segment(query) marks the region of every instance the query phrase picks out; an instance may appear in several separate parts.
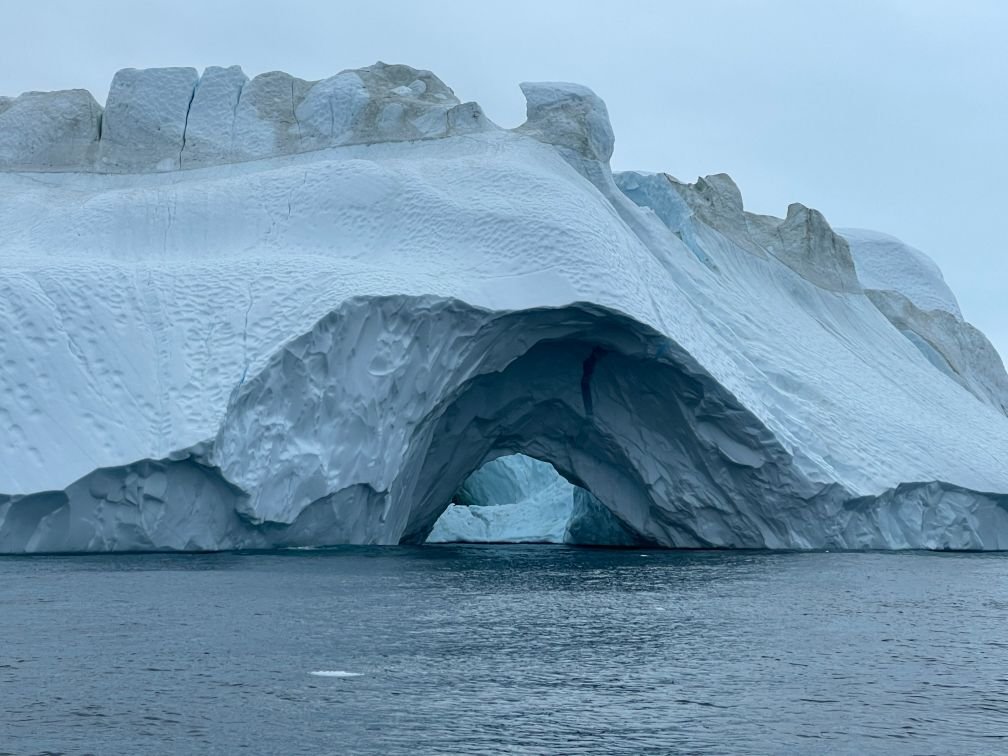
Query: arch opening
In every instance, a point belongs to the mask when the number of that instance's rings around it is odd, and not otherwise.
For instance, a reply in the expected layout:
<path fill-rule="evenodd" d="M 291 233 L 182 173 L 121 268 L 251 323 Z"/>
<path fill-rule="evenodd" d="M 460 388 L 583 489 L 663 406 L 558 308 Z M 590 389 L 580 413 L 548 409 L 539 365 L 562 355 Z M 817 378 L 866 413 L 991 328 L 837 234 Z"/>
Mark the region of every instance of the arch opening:
<path fill-rule="evenodd" d="M 452 498 L 452 502 L 437 520 L 425 543 L 535 543 L 623 547 L 652 545 L 633 534 L 589 491 L 563 477 L 552 464 L 521 454 L 509 454 L 487 462 L 468 477 Z"/>
<path fill-rule="evenodd" d="M 459 487 L 484 464 L 516 453 L 550 464 L 563 479 L 595 496 L 628 530 L 648 542 L 647 529 L 652 504 L 651 483 L 639 469 L 639 463 L 628 455 L 616 426 L 621 425 L 617 411 L 628 391 L 620 390 L 621 396 L 605 396 L 594 383 L 597 374 L 606 375 L 605 359 L 616 360 L 616 354 L 594 342 L 577 338 L 540 341 L 502 370 L 484 374 L 469 382 L 438 416 L 418 475 L 419 493 L 403 543 L 423 542 Z M 608 375 L 610 379 L 622 371 L 622 366 L 614 365 Z"/>

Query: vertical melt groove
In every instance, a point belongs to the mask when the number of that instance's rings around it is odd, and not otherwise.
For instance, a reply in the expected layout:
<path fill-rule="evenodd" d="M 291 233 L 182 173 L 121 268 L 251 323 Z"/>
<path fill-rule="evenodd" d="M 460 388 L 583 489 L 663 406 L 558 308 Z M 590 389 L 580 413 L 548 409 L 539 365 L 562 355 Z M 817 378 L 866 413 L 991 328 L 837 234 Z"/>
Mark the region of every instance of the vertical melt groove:
<path fill-rule="evenodd" d="M 583 364 L 583 371 L 581 381 L 581 391 L 584 409 L 585 413 L 589 418 L 593 416 L 593 405 L 590 382 L 596 365 L 599 359 L 606 354 L 607 350 L 600 347 L 595 347 Z"/>

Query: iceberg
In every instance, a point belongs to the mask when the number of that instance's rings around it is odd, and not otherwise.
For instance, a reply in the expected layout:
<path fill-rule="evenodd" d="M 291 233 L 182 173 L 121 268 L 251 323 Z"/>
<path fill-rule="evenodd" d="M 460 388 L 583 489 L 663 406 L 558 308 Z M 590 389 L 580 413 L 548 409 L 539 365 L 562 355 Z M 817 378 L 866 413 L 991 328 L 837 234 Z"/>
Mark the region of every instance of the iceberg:
<path fill-rule="evenodd" d="M 569 517 L 555 507 L 510 534 L 585 543 L 630 541 L 668 547 L 1008 549 L 1008 379 L 997 351 L 963 317 L 936 267 L 922 254 L 883 234 L 832 229 L 822 214 L 795 202 L 781 219 L 749 213 L 733 180 L 721 173 L 686 184 L 665 173 L 611 172 L 614 137 L 605 104 L 585 86 L 560 83 L 523 84 L 528 120 L 514 130 L 500 128 L 428 71 L 381 63 L 312 83 L 277 71 L 250 79 L 238 68 L 124 70 L 115 76 L 104 108 L 82 89 L 0 98 L 0 499 L 0 553 L 223 549 L 425 542 L 473 472 L 516 453 L 549 465 L 572 487 Z M 555 483 L 528 475 L 511 503 L 550 500 Z M 495 529 L 459 521 L 454 534 L 491 538 Z"/>

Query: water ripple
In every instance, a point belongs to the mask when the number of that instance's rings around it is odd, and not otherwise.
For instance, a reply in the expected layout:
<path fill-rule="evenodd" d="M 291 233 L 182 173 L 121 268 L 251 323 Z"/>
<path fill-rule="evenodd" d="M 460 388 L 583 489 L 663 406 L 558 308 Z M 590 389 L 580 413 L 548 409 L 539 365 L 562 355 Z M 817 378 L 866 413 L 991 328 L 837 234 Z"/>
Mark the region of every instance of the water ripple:
<path fill-rule="evenodd" d="M 988 753 L 1008 750 L 1008 555 L 669 553 L 535 547 L 447 547 L 338 549 L 276 554 L 0 559 L 0 752 L 171 752 L 542 753 Z"/>

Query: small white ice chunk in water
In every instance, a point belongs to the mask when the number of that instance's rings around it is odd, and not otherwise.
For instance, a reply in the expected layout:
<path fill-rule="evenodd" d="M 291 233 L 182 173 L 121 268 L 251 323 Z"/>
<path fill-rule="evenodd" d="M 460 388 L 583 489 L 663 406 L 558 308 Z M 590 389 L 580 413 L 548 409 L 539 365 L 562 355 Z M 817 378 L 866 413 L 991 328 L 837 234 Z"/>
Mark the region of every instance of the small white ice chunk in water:
<path fill-rule="evenodd" d="M 310 672 L 311 675 L 323 677 L 346 678 L 362 676 L 362 673 L 337 670 L 318 670 Z"/>

